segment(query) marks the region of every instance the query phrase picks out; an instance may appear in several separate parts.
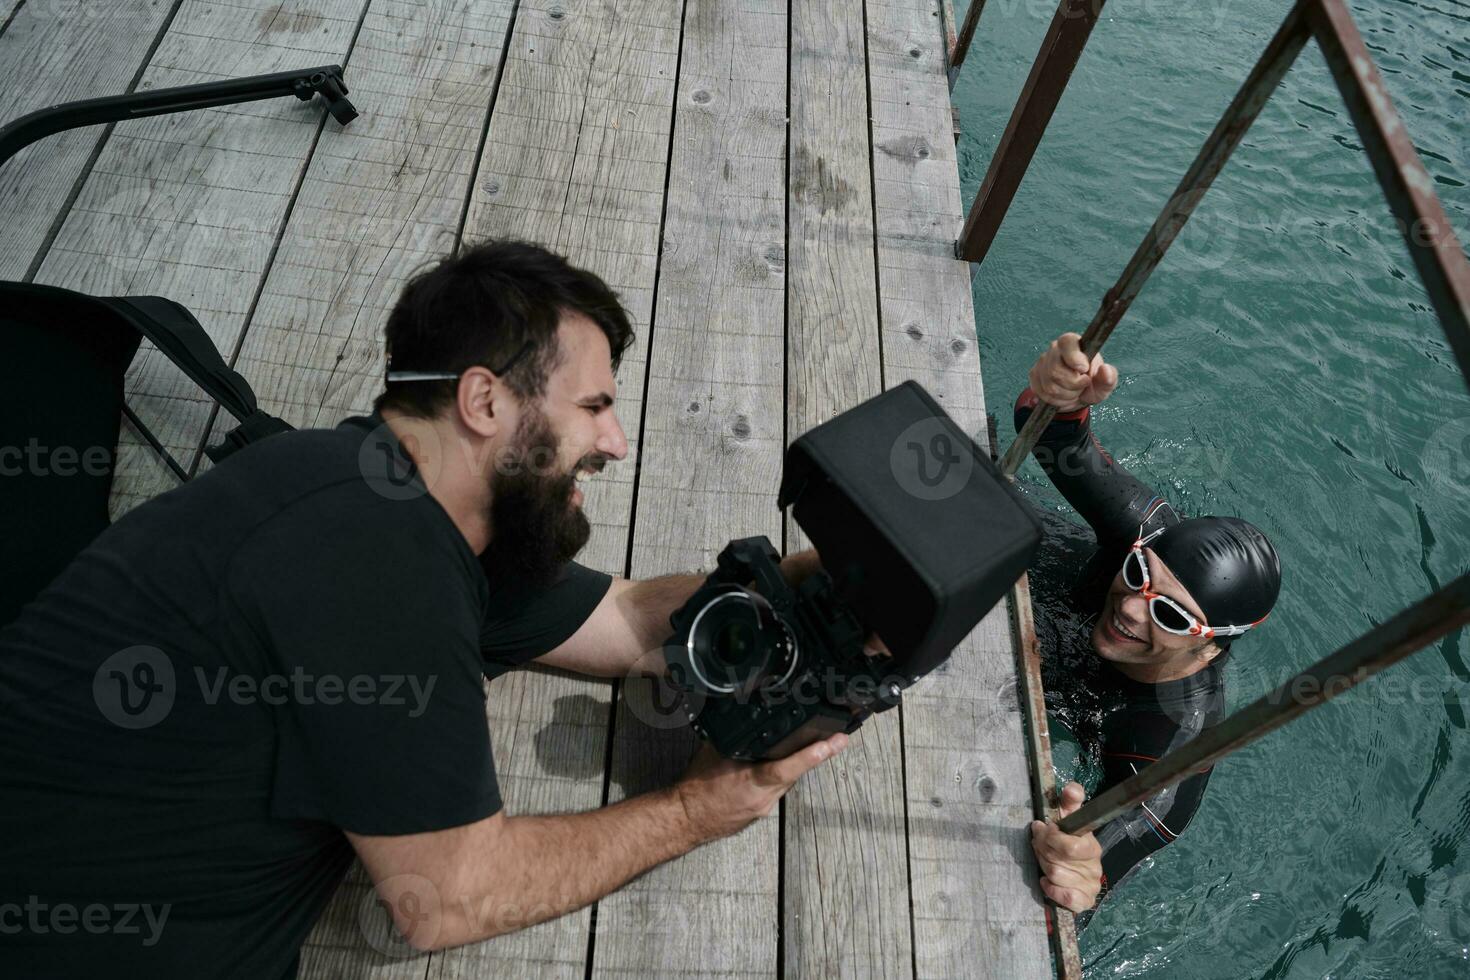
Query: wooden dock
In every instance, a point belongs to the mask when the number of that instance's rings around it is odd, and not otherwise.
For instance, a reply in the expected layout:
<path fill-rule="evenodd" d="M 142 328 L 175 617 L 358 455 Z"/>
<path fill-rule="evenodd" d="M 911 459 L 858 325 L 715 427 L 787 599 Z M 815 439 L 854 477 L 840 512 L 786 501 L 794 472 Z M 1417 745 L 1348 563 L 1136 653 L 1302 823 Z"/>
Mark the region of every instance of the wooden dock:
<path fill-rule="evenodd" d="M 894 384 L 916 378 L 983 442 L 985 413 L 967 266 L 952 253 L 962 216 L 946 70 L 946 11 L 934 0 L 418 0 L 0 0 L 0 102 L 5 120 L 59 101 L 340 62 L 361 118 L 342 128 L 314 104 L 287 99 L 74 131 L 33 146 L 0 173 L 0 196 L 10 216 L 0 243 L 0 274 L 102 294 L 164 294 L 190 307 L 272 411 L 298 426 L 325 426 L 367 410 L 382 381 L 381 325 L 406 275 L 463 240 L 505 235 L 537 240 L 599 273 L 624 297 L 639 335 L 621 370 L 619 410 L 635 454 L 591 485 L 589 565 L 636 577 L 707 568 L 730 537 L 763 534 L 794 549 L 802 535 L 775 507 L 783 446 L 807 428 Z M 486 943 L 418 957 L 391 942 L 360 869 L 353 873 L 307 945 L 303 977 L 923 976 L 1041 978 L 1053 972 L 1027 828 L 1032 808 L 1010 624 L 1002 603 L 943 668 L 859 732 L 850 750 L 794 789 L 778 815 L 651 873 L 594 908 Z M 690 755 L 688 734 L 645 725 L 641 687 L 518 672 L 491 684 L 487 704 L 501 783 L 511 813 L 584 810 L 673 780 Z M 132 367 L 129 406 L 186 468 L 204 466 L 200 446 L 220 433 L 213 406 L 157 352 L 145 348 Z M 114 511 L 122 511 L 178 483 L 136 431 L 126 427 Z M 999 379 L 1002 404 L 1021 379 Z"/>

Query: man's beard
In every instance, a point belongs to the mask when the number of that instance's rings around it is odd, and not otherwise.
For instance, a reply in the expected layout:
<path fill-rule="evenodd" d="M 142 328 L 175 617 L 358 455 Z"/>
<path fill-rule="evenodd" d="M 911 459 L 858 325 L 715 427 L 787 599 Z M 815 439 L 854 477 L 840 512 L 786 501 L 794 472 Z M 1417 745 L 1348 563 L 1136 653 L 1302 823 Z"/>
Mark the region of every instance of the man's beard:
<path fill-rule="evenodd" d="M 542 414 L 533 408 L 520 422 L 511 451 L 511 465 L 495 475 L 488 515 L 491 537 L 484 556 L 486 569 L 499 580 L 537 590 L 546 588 L 555 581 L 561 568 L 587 543 L 592 528 L 581 509 L 572 505 L 577 470 L 590 461 L 580 461 L 570 474 L 549 473 L 547 460 L 556 461 L 559 440 Z"/>

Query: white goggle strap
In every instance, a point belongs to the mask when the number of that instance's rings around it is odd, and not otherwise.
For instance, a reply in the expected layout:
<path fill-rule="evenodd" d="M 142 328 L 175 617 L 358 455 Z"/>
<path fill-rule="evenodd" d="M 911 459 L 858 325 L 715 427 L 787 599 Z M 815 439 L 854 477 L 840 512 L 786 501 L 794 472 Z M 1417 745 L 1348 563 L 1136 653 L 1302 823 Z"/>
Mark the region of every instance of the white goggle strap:
<path fill-rule="evenodd" d="M 456 373 L 448 372 L 420 371 L 388 371 L 385 376 L 385 381 L 390 383 L 395 382 L 450 380 L 456 380 L 460 375 Z"/>

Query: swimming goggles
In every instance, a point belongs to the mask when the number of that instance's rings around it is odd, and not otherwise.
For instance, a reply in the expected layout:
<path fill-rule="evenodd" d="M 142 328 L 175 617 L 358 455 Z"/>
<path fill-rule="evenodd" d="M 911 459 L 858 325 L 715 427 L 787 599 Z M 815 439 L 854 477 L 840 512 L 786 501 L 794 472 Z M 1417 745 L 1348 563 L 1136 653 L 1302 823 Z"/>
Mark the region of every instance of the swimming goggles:
<path fill-rule="evenodd" d="M 1249 625 L 1212 627 L 1195 617 L 1174 600 L 1151 590 L 1151 579 L 1143 547 L 1163 533 L 1167 528 L 1160 528 L 1145 536 L 1141 524 L 1138 535 L 1123 563 L 1122 574 L 1125 585 L 1146 597 L 1149 614 L 1153 623 L 1166 632 L 1177 635 L 1199 636 L 1206 638 L 1235 636 L 1245 633 L 1263 621 L 1266 616 Z"/>

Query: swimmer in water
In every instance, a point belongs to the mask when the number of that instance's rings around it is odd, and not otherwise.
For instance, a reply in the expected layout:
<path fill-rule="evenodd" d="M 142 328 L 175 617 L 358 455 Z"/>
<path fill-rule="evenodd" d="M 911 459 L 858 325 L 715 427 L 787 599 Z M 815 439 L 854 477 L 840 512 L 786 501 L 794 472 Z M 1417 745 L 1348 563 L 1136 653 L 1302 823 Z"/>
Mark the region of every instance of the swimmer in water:
<path fill-rule="evenodd" d="M 1033 451 L 1048 477 L 1093 531 L 1097 545 L 1067 590 L 1066 604 L 1086 618 L 1074 639 L 1088 650 L 1080 673 L 1086 674 L 1087 697 L 1102 709 L 1097 741 L 1104 774 L 1095 792 L 1101 793 L 1220 721 L 1225 715 L 1223 667 L 1233 644 L 1260 625 L 1270 612 L 1280 590 L 1280 561 L 1266 536 L 1251 523 L 1234 517 L 1181 518 L 1164 498 L 1120 467 L 1102 448 L 1090 426 L 1090 407 L 1105 400 L 1118 386 L 1118 371 L 1098 354 L 1088 361 L 1076 333 L 1063 333 L 1038 359 L 1028 375 L 1030 384 L 1015 403 L 1014 420 L 1017 432 L 1040 402 L 1059 409 Z M 1201 803 L 1211 770 L 1202 770 L 1101 827 L 1095 834 L 1103 850 L 1102 897 L 1118 886 L 1143 859 L 1179 837 Z M 1042 649 L 1045 657 L 1058 658 L 1058 651 Z M 1078 916 L 1081 927 L 1091 912 Z"/>

